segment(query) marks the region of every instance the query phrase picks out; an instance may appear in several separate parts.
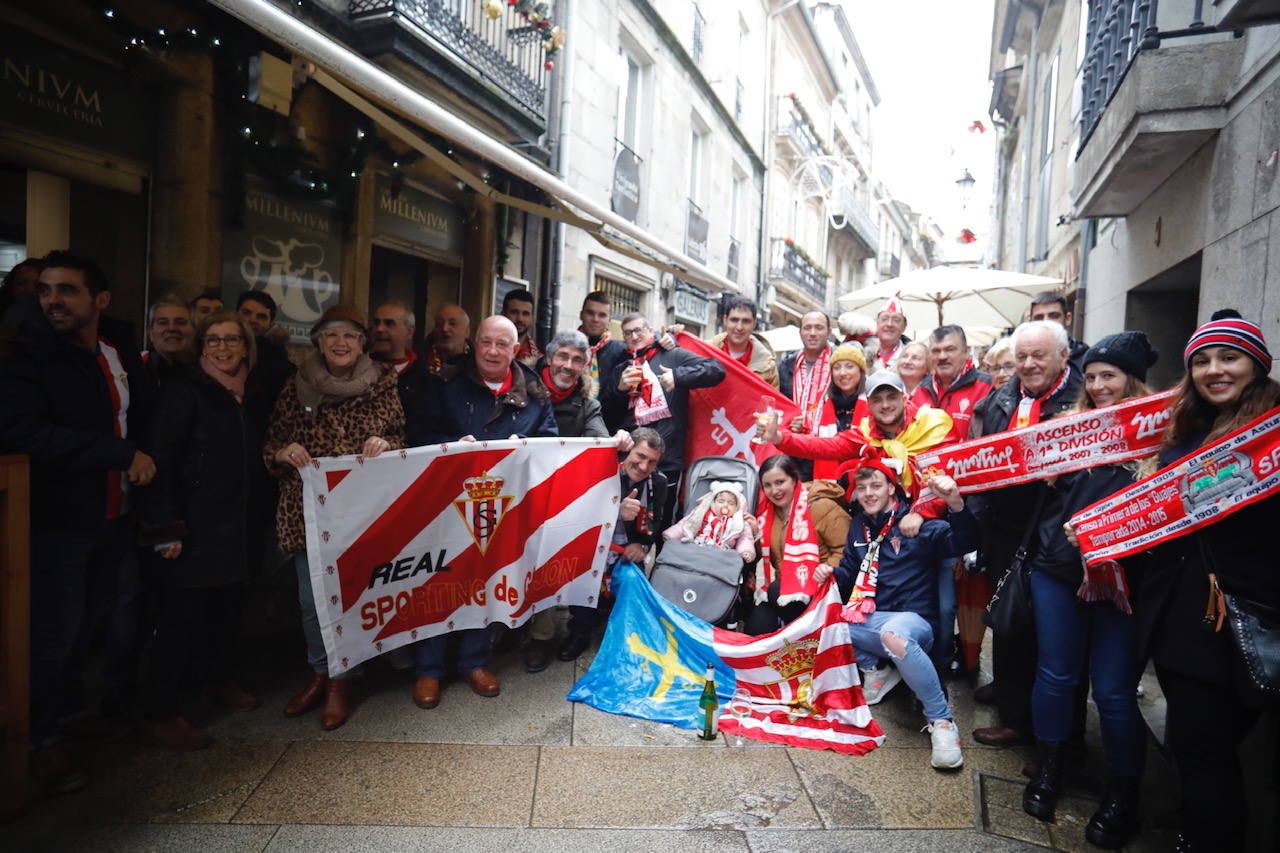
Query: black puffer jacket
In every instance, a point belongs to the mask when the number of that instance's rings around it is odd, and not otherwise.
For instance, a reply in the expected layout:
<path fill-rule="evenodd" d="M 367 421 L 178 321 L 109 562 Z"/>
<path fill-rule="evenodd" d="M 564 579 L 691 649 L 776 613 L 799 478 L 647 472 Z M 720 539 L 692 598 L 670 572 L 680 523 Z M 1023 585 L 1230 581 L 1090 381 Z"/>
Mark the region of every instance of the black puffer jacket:
<path fill-rule="evenodd" d="M 580 381 L 575 391 L 562 401 L 553 404 L 553 411 L 560 437 L 605 437 L 609 435 L 602 416 L 600 402 L 588 395 L 585 382 Z"/>
<path fill-rule="evenodd" d="M 1048 488 L 1044 507 L 1032 543 L 1028 565 L 1032 571 L 1040 571 L 1074 587 L 1081 583 L 1083 572 L 1080 551 L 1066 539 L 1062 525 L 1080 511 L 1132 485 L 1137 480 L 1132 463 L 1125 465 L 1105 465 L 1060 475 Z M 1123 560 L 1130 589 L 1137 589 L 1141 570 L 1147 560 L 1141 554 Z"/>
<path fill-rule="evenodd" d="M 151 440 L 158 472 L 147 493 L 143 511 L 143 541 L 147 546 L 181 540 L 182 552 L 176 560 L 162 560 L 160 576 L 168 586 L 192 588 L 220 586 L 244 579 L 247 574 L 250 511 L 261 512 L 265 470 L 260 453 L 265 429 L 264 393 L 250 376 L 243 405 L 198 367 L 178 368 L 166 386 L 157 409 Z"/>

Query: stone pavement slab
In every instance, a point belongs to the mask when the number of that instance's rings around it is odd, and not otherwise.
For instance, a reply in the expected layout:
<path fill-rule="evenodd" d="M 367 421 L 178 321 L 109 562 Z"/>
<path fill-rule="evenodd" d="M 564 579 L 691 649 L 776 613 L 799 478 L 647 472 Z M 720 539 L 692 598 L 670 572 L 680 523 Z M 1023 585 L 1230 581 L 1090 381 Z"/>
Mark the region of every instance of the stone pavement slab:
<path fill-rule="evenodd" d="M 308 674 L 301 668 L 261 693 L 262 706 L 252 713 L 223 715 L 207 727 L 212 735 L 288 740 L 361 741 L 425 743 L 472 743 L 529 745 L 569 745 L 573 718 L 572 704 L 563 700 L 575 681 L 575 665 L 556 661 L 543 673 L 525 673 L 520 655 L 509 653 L 497 657 L 492 664 L 503 692 L 496 698 L 478 697 L 463 681 L 446 684 L 439 707 L 427 711 L 416 707 L 410 697 L 415 679 L 414 671 L 393 671 L 380 661 L 368 664 L 366 674 L 352 684 L 353 709 L 347 724 L 330 733 L 320 729 L 318 710 L 298 718 L 285 718 L 281 712 L 285 703 L 305 682 Z"/>
<path fill-rule="evenodd" d="M 422 851 L 449 851 L 453 853 L 488 853 L 495 850 L 516 851 L 523 853 L 557 853 L 568 850 L 591 851 L 595 853 L 640 853 L 646 851 L 671 853 L 749 853 L 744 834 L 734 831 L 639 830 L 613 829 L 543 829 L 423 828 L 368 826 L 333 827 L 319 826 L 282 826 L 266 848 L 267 853 L 359 853 L 394 850 L 400 853 L 418 853 Z"/>
<path fill-rule="evenodd" d="M 1023 842 L 986 835 L 973 830 L 934 830 L 770 830 L 748 831 L 746 835 L 752 853 L 849 853 L 853 851 L 868 851 L 872 853 L 917 853 L 921 851 L 944 851 L 948 853 L 1002 853 L 1018 851 L 1036 851 L 1044 849 Z"/>
<path fill-rule="evenodd" d="M 534 747 L 388 743 L 298 742 L 294 743 L 234 816 L 235 823 L 260 823 L 515 826 L 529 826 L 538 750 Z"/>
<path fill-rule="evenodd" d="M 974 773 L 979 770 L 996 770 L 1003 775 L 1018 774 L 1022 761 L 1015 753 L 997 750 L 965 750 L 965 766 L 955 771 L 938 771 L 929 766 L 930 748 L 882 748 L 856 759 L 825 751 L 805 750 L 787 750 L 827 828 L 965 828 L 974 826 Z"/>
<path fill-rule="evenodd" d="M 777 826 L 818 828 L 822 825 L 785 750 L 707 749 L 699 750 L 578 747 L 546 747 L 541 750 L 532 825 L 563 827 L 637 827 L 707 829 L 735 829 Z"/>
<path fill-rule="evenodd" d="M 37 836 L 23 835 L 0 835 L 0 841 L 8 851 L 38 853 L 82 853 L 87 850 L 96 853 L 168 853 L 172 851 L 198 851 L 202 853 L 262 853 L 280 827 L 274 825 L 240 826 L 221 824 L 134 824 L 86 827 L 82 826 L 64 826 L 48 829 Z"/>

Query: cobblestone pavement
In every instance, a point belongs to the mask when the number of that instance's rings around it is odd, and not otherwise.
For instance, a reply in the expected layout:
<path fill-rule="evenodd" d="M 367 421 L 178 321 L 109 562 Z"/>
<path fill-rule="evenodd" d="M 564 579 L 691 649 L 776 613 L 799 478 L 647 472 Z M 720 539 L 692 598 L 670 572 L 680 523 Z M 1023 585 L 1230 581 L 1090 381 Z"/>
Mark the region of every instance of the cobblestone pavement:
<path fill-rule="evenodd" d="M 81 793 L 37 802 L 26 816 L 0 829 L 4 850 L 360 851 L 403 850 L 836 851 L 1089 849 L 1082 834 L 1102 777 L 1096 743 L 1069 779 L 1070 790 L 1053 825 L 1039 824 L 1020 810 L 1021 768 L 1031 751 L 986 748 L 971 741 L 972 728 L 995 723 L 992 710 L 973 703 L 971 683 L 955 680 L 949 687 L 966 754 L 963 770 L 946 774 L 929 768 L 929 740 L 912 697 L 901 685 L 874 710 L 887 735 L 885 746 L 862 758 L 762 744 L 702 743 L 693 732 L 601 712 L 563 698 L 591 655 L 573 664 L 555 662 L 542 674 L 525 674 L 518 651 L 499 653 L 493 666 L 503 685 L 500 698 L 483 699 L 458 682 L 446 688 L 439 708 L 421 711 L 409 700 L 413 674 L 374 661 L 353 689 L 357 704 L 347 725 L 329 734 L 319 728 L 318 713 L 286 720 L 279 709 L 306 677 L 289 648 L 273 661 L 259 660 L 246 682 L 264 701 L 254 713 L 228 713 L 193 704 L 189 717 L 216 736 L 215 745 L 201 752 L 175 755 L 144 747 L 135 736 L 85 742 L 94 781 Z M 1147 784 L 1147 820 L 1135 850 L 1167 849 L 1172 821 L 1167 767 L 1153 750 Z"/>

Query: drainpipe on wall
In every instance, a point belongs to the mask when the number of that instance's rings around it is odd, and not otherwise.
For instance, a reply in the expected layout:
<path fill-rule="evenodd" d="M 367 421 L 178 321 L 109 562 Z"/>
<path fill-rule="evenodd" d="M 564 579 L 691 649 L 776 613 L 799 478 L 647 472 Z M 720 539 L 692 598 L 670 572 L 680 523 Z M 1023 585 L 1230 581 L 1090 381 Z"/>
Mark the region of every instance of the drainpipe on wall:
<path fill-rule="evenodd" d="M 1030 11 L 1035 18 L 1028 54 L 1027 69 L 1027 93 L 1025 119 L 1026 126 L 1023 133 L 1023 140 L 1021 203 L 1017 260 L 1018 272 L 1027 272 L 1028 253 L 1027 249 L 1028 227 L 1030 215 L 1031 185 L 1030 174 L 1034 155 L 1033 138 L 1035 129 L 1038 63 L 1036 50 L 1041 22 L 1042 9 L 1025 0 L 1013 0 L 1014 5 L 1020 10 Z"/>
<path fill-rule="evenodd" d="M 567 182 L 568 155 L 571 137 L 571 103 L 573 87 L 573 45 L 568 45 L 562 53 L 557 84 L 559 100 L 555 129 L 556 137 L 554 165 L 557 174 Z M 559 329 L 559 307 L 564 263 L 566 224 L 556 219 L 552 226 L 551 256 L 549 265 L 550 335 L 554 335 Z M 573 32 L 573 0 L 560 0 L 562 15 L 559 25 L 567 32 Z"/>

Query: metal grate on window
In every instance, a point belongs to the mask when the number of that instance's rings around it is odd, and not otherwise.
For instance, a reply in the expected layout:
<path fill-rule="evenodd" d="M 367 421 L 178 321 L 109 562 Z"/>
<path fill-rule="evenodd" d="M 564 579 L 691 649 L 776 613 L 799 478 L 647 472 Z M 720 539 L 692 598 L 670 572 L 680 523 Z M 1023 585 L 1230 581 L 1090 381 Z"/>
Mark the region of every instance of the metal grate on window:
<path fill-rule="evenodd" d="M 597 274 L 595 278 L 595 289 L 602 291 L 609 295 L 612 305 L 612 316 L 616 319 L 620 319 L 628 314 L 641 311 L 641 303 L 642 295 L 640 291 L 608 277 Z"/>

